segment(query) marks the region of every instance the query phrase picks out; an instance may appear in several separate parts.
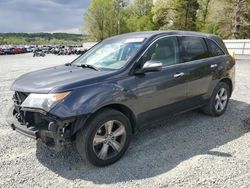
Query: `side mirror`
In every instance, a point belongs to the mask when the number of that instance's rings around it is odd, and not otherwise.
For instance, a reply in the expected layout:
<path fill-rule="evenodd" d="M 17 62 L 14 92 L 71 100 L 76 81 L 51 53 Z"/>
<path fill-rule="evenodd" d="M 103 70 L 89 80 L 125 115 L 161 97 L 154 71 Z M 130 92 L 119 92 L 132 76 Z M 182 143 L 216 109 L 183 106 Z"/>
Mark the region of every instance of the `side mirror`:
<path fill-rule="evenodd" d="M 161 62 L 159 61 L 150 60 L 145 63 L 144 64 L 142 68 L 136 71 L 136 74 L 143 74 L 147 72 L 156 72 L 161 71 L 163 66 Z"/>

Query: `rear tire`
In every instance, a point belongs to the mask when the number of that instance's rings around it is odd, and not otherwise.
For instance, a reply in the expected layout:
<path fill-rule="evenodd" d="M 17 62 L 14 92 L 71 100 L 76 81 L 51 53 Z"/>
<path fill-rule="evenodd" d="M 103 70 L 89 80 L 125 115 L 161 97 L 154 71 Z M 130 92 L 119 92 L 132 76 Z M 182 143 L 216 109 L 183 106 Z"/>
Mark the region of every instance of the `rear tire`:
<path fill-rule="evenodd" d="M 76 147 L 80 155 L 84 160 L 88 160 L 91 163 L 96 166 L 105 166 L 113 163 L 119 160 L 123 155 L 127 149 L 131 140 L 132 132 L 130 121 L 128 119 L 124 114 L 118 111 L 108 108 L 107 108 L 100 111 L 95 114 L 89 119 L 84 127 L 77 133 L 76 138 Z"/>
<path fill-rule="evenodd" d="M 226 110 L 228 105 L 230 93 L 230 89 L 227 83 L 223 82 L 219 82 L 215 88 L 211 97 L 209 101 L 206 106 L 203 107 L 202 110 L 205 113 L 211 116 L 217 117 L 220 116 L 225 113 Z"/>

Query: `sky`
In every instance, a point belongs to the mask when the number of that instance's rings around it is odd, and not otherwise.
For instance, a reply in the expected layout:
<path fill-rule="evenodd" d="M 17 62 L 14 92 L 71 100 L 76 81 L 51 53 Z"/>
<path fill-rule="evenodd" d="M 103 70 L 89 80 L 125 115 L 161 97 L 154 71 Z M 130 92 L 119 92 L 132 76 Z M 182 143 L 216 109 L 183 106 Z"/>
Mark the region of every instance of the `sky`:
<path fill-rule="evenodd" d="M 31 33 L 38 32 L 58 32 L 77 33 L 81 33 L 83 26 L 83 13 L 87 8 L 91 0 L 0 0 L 0 33 L 13 32 L 27 32 Z"/>

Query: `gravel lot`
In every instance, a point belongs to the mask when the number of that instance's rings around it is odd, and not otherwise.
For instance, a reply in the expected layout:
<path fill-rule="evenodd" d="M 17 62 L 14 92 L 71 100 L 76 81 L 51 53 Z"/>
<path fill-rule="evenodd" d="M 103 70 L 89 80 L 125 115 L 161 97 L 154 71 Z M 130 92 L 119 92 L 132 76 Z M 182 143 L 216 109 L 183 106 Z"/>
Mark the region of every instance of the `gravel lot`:
<path fill-rule="evenodd" d="M 183 114 L 139 133 L 135 136 L 127 153 L 120 161 L 108 167 L 98 168 L 81 161 L 77 153 L 70 147 L 59 153 L 50 150 L 31 139 L 12 131 L 5 123 L 5 116 L 11 103 L 12 92 L 8 90 L 12 82 L 23 73 L 42 68 L 69 62 L 77 56 L 50 56 L 34 58 L 30 54 L 10 56 L 0 56 L 0 178 L 0 187 L 113 187 L 218 187 L 250 187 L 250 121 L 248 125 L 245 119 L 250 118 L 250 61 L 246 58 L 237 61 L 237 68 L 236 87 L 227 111 L 224 115 L 218 118 L 212 118 L 201 113 L 197 110 Z"/>

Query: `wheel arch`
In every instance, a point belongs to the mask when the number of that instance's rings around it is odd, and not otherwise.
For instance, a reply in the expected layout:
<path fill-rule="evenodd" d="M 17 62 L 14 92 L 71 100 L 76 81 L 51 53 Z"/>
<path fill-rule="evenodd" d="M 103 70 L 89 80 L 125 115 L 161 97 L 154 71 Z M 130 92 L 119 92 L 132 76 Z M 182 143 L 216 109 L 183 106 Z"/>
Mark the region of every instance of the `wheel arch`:
<path fill-rule="evenodd" d="M 95 112 L 92 113 L 92 115 L 106 108 L 110 108 L 118 111 L 122 113 L 129 119 L 132 129 L 133 133 L 136 131 L 136 117 L 134 113 L 130 108 L 123 104 L 115 103 L 111 104 L 110 104 L 103 106 L 95 111 Z"/>
<path fill-rule="evenodd" d="M 72 134 L 73 140 L 75 135 L 81 128 L 85 128 L 84 127 L 93 115 L 107 108 L 110 108 L 118 111 L 124 114 L 129 120 L 131 125 L 132 131 L 134 134 L 136 131 L 136 117 L 134 113 L 130 108 L 123 104 L 115 103 L 111 103 L 113 104 L 109 104 L 102 106 L 94 111 L 90 113 L 83 119 L 79 119 L 79 120 L 75 125 L 73 129 L 73 136 Z"/>
<path fill-rule="evenodd" d="M 233 84 L 231 79 L 229 78 L 224 78 L 220 80 L 220 82 L 224 82 L 224 83 L 228 84 L 230 91 L 230 97 L 231 97 L 233 90 Z"/>

